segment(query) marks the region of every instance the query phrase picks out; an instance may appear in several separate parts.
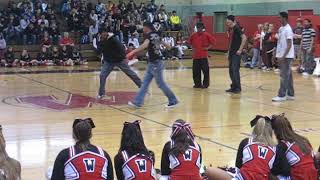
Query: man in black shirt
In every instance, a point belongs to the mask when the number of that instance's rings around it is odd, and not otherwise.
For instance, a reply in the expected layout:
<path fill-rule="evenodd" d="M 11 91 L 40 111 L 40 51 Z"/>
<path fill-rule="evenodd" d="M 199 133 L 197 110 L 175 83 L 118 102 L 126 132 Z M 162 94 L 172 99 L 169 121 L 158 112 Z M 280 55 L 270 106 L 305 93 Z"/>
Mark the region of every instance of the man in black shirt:
<path fill-rule="evenodd" d="M 114 35 L 115 34 L 105 31 L 101 33 L 101 40 L 98 46 L 98 50 L 103 56 L 103 63 L 100 76 L 100 85 L 99 92 L 97 97 L 98 99 L 102 99 L 105 95 L 105 87 L 106 79 L 113 69 L 115 65 L 116 66 L 122 70 L 129 78 L 131 78 L 138 87 L 141 87 L 141 81 L 140 79 L 135 72 L 131 70 L 127 63 L 124 61 L 126 57 L 125 50 L 124 46 L 123 45 Z"/>
<path fill-rule="evenodd" d="M 231 87 L 230 89 L 226 90 L 226 92 L 235 93 L 240 93 L 241 91 L 240 71 L 241 55 L 242 52 L 247 39 L 240 26 L 236 23 L 235 18 L 235 16 L 231 15 L 230 14 L 227 18 L 227 25 L 230 29 L 230 40 L 228 56 L 229 62 L 229 72 L 230 78 L 232 82 Z"/>
<path fill-rule="evenodd" d="M 169 102 L 167 106 L 169 108 L 176 106 L 178 103 L 178 101 L 174 94 L 164 81 L 163 74 L 164 65 L 162 61 L 161 45 L 165 45 L 169 50 L 171 46 L 163 42 L 159 34 L 155 30 L 153 24 L 149 22 L 144 22 L 144 33 L 146 34 L 146 38 L 143 44 L 138 48 L 127 54 L 128 59 L 133 56 L 137 53 L 147 49 L 149 57 L 148 60 L 148 64 L 144 80 L 141 88 L 133 102 L 129 102 L 129 105 L 139 109 L 143 104 L 144 98 L 147 92 L 149 85 L 154 77 L 158 86 L 168 98 Z"/>

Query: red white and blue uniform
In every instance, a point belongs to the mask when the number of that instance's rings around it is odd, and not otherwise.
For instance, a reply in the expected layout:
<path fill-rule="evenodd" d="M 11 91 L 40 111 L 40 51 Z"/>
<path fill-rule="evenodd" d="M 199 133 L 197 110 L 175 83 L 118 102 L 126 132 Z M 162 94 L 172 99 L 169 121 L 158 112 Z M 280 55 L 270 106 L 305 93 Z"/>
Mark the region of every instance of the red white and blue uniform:
<path fill-rule="evenodd" d="M 282 141 L 286 148 L 285 155 L 287 160 L 291 167 L 291 172 L 290 179 L 293 180 L 317 180 L 317 171 L 315 167 L 314 156 L 313 158 L 312 152 L 308 154 L 303 153 L 297 144 L 286 141 Z"/>
<path fill-rule="evenodd" d="M 143 154 L 138 153 L 133 155 L 129 155 L 132 154 L 125 151 L 121 151 L 115 158 L 115 168 L 118 180 L 155 180 L 156 178 L 156 173 L 154 167 L 153 160 L 149 157 Z"/>
<path fill-rule="evenodd" d="M 124 160 L 124 164 L 122 166 L 122 170 L 124 177 L 125 180 L 155 180 L 156 174 L 153 164 L 153 161 L 148 157 L 142 154 L 137 154 L 130 157 L 126 151 L 122 151 L 122 156 Z"/>
<path fill-rule="evenodd" d="M 91 145 L 89 146 L 89 150 L 85 151 L 81 151 L 79 147 L 75 146 L 72 146 L 60 152 L 55 162 L 54 168 L 51 180 L 109 180 L 113 180 L 113 170 L 111 161 L 109 156 L 104 150 L 98 147 Z"/>
<path fill-rule="evenodd" d="M 252 141 L 252 139 L 250 138 L 247 145 L 243 148 L 242 153 L 242 165 L 239 172 L 236 174 L 235 179 L 240 180 L 268 180 L 275 158 L 276 150 L 276 148 L 260 144 Z"/>
<path fill-rule="evenodd" d="M 202 158 L 201 155 L 201 149 L 199 145 L 195 142 L 191 145 L 188 147 L 190 148 L 185 151 L 185 153 L 181 153 L 177 156 L 172 155 L 170 152 L 174 145 L 172 141 L 166 144 L 164 148 L 162 156 L 161 169 L 161 174 L 164 176 L 169 176 L 169 180 L 201 180 L 200 171 Z"/>

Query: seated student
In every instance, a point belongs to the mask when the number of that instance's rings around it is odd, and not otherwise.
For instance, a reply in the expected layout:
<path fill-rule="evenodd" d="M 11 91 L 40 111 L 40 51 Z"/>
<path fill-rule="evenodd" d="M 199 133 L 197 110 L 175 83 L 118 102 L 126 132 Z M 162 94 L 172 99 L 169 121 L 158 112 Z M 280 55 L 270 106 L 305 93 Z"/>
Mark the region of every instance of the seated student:
<path fill-rule="evenodd" d="M 68 46 L 62 46 L 61 55 L 61 56 L 63 63 L 64 66 L 72 66 L 73 64 L 73 62 L 71 58 L 71 55 L 67 47 Z"/>
<path fill-rule="evenodd" d="M 43 46 L 37 56 L 37 61 L 38 65 L 52 65 L 52 60 L 49 58 L 51 58 L 50 54 L 45 46 Z"/>
<path fill-rule="evenodd" d="M 155 180 L 156 173 L 154 167 L 154 160 L 151 155 L 144 143 L 143 136 L 140 127 L 140 121 L 136 121 L 134 122 L 125 122 L 123 126 L 121 141 L 121 145 L 117 155 L 116 155 L 114 159 L 116 175 L 118 180 Z"/>
<path fill-rule="evenodd" d="M 279 144 L 278 143 L 277 149 L 277 153 L 281 157 L 285 157 L 291 168 L 290 178 L 286 179 L 301 180 L 317 180 L 317 172 L 313 155 L 313 150 L 311 145 L 308 139 L 294 132 L 289 120 L 283 114 L 279 115 L 273 116 L 272 121 L 272 127 Z"/>
<path fill-rule="evenodd" d="M 83 58 L 80 52 L 75 48 L 74 47 L 71 55 L 71 58 L 73 62 L 74 65 L 80 65 L 87 64 L 87 63 Z"/>
<path fill-rule="evenodd" d="M 242 56 L 242 60 L 244 64 L 244 65 L 246 68 L 250 68 L 251 67 L 251 63 L 253 56 L 253 40 L 248 40 L 246 47 L 243 49 Z"/>
<path fill-rule="evenodd" d="M 62 65 L 63 65 L 62 55 L 61 54 L 57 46 L 54 46 L 51 54 L 51 58 L 53 62 L 54 65 L 59 65 L 57 66 Z"/>
<path fill-rule="evenodd" d="M 76 142 L 76 144 L 65 149 L 60 152 L 57 157 L 55 161 L 53 170 L 51 180 L 78 179 L 102 179 L 113 180 L 113 169 L 112 162 L 109 156 L 106 151 L 101 148 L 91 144 L 90 140 L 92 136 L 92 129 L 96 127 L 90 117 L 86 119 L 76 119 L 73 124 L 73 136 Z"/>
<path fill-rule="evenodd" d="M 131 43 L 133 45 L 135 49 L 139 47 L 140 45 L 139 41 L 137 37 L 137 35 L 133 34 L 132 34 L 129 39 L 128 41 L 128 45 L 129 47 Z"/>
<path fill-rule="evenodd" d="M 0 124 L 0 163 L 1 161 L 0 168 L 1 169 L 0 178 L 2 180 L 20 180 L 21 178 L 21 167 L 20 162 L 14 159 L 9 157 L 7 152 L 6 149 L 6 142 L 3 135 L 2 131 L 2 127 Z"/>
<path fill-rule="evenodd" d="M 235 174 L 230 173 L 217 168 L 207 168 L 206 175 L 209 180 L 221 179 L 226 180 L 230 180 L 234 179 L 239 180 L 267 180 L 272 177 L 271 172 L 276 153 L 275 144 L 272 137 L 272 130 L 271 123 L 270 119 L 263 117 L 259 117 L 251 121 L 251 126 L 254 126 L 252 137 L 243 139 L 240 144 L 238 150 L 236 162 L 236 166 L 237 168 Z"/>
<path fill-rule="evenodd" d="M 1 60 L 1 65 L 7 67 L 16 67 L 18 65 L 19 61 L 18 59 L 15 59 L 14 52 L 13 53 L 13 48 L 11 47 L 9 47 L 5 53 L 4 55 L 4 59 Z"/>
<path fill-rule="evenodd" d="M 20 62 L 21 66 L 28 66 L 37 65 L 37 60 L 33 59 L 32 61 L 31 57 L 26 49 L 23 49 L 23 50 L 20 56 Z"/>
<path fill-rule="evenodd" d="M 136 55 L 133 56 L 128 58 L 128 65 L 131 66 L 139 62 L 139 61 Z M 129 45 L 126 51 L 126 55 L 127 54 L 131 52 L 135 49 L 137 49 L 133 46 L 135 45 L 131 43 L 129 43 Z"/>
<path fill-rule="evenodd" d="M 194 141 L 194 135 L 191 129 L 190 125 L 183 120 L 176 120 L 173 125 L 172 128 L 171 140 L 165 144 L 164 148 L 163 148 L 161 164 L 161 169 L 162 179 L 179 180 L 201 180 L 200 173 L 200 169 L 202 161 L 202 155 L 200 146 Z"/>
<path fill-rule="evenodd" d="M 180 31 L 178 34 L 177 32 L 176 40 L 177 56 L 180 60 L 182 59 L 184 55 L 184 51 L 188 49 L 188 47 L 186 45 L 186 41 L 183 37 L 183 35 Z"/>
<path fill-rule="evenodd" d="M 177 59 L 174 55 L 178 53 L 174 53 L 175 47 L 175 43 L 174 38 L 169 34 L 171 33 L 167 33 L 163 36 L 162 41 L 171 46 L 172 47 L 171 49 L 167 49 L 167 48 L 163 46 L 162 49 L 162 53 L 163 53 L 165 58 L 168 59 Z"/>

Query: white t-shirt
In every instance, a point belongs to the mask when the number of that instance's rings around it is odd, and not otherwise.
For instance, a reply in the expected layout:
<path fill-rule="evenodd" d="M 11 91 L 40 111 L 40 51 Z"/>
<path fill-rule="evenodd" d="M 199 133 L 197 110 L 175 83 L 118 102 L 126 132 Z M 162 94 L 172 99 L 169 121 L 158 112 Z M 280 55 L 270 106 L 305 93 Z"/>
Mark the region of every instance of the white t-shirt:
<path fill-rule="evenodd" d="M 291 41 L 292 45 L 291 48 L 289 52 L 286 57 L 287 58 L 293 58 L 295 57 L 294 52 L 293 39 L 293 35 L 294 35 L 291 27 L 288 23 L 286 26 L 283 26 L 279 28 L 279 32 L 278 33 L 279 36 L 277 44 L 276 57 L 278 58 L 282 58 L 287 48 L 287 40 L 289 39 L 293 40 Z"/>

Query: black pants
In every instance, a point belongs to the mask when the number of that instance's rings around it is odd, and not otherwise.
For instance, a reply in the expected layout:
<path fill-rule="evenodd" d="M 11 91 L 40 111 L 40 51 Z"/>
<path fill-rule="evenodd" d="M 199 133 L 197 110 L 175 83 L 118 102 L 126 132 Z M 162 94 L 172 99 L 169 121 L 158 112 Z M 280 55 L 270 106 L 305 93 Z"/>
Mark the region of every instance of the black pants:
<path fill-rule="evenodd" d="M 193 62 L 193 74 L 194 86 L 197 87 L 205 87 L 205 88 L 209 87 L 210 83 L 210 77 L 209 70 L 208 59 L 206 58 L 202 58 L 204 59 L 194 59 Z M 201 71 L 204 75 L 203 83 L 201 80 Z"/>
<path fill-rule="evenodd" d="M 240 71 L 241 56 L 235 54 L 233 55 L 229 55 L 229 73 L 231 81 L 232 81 L 231 88 L 233 90 L 241 91 Z"/>

